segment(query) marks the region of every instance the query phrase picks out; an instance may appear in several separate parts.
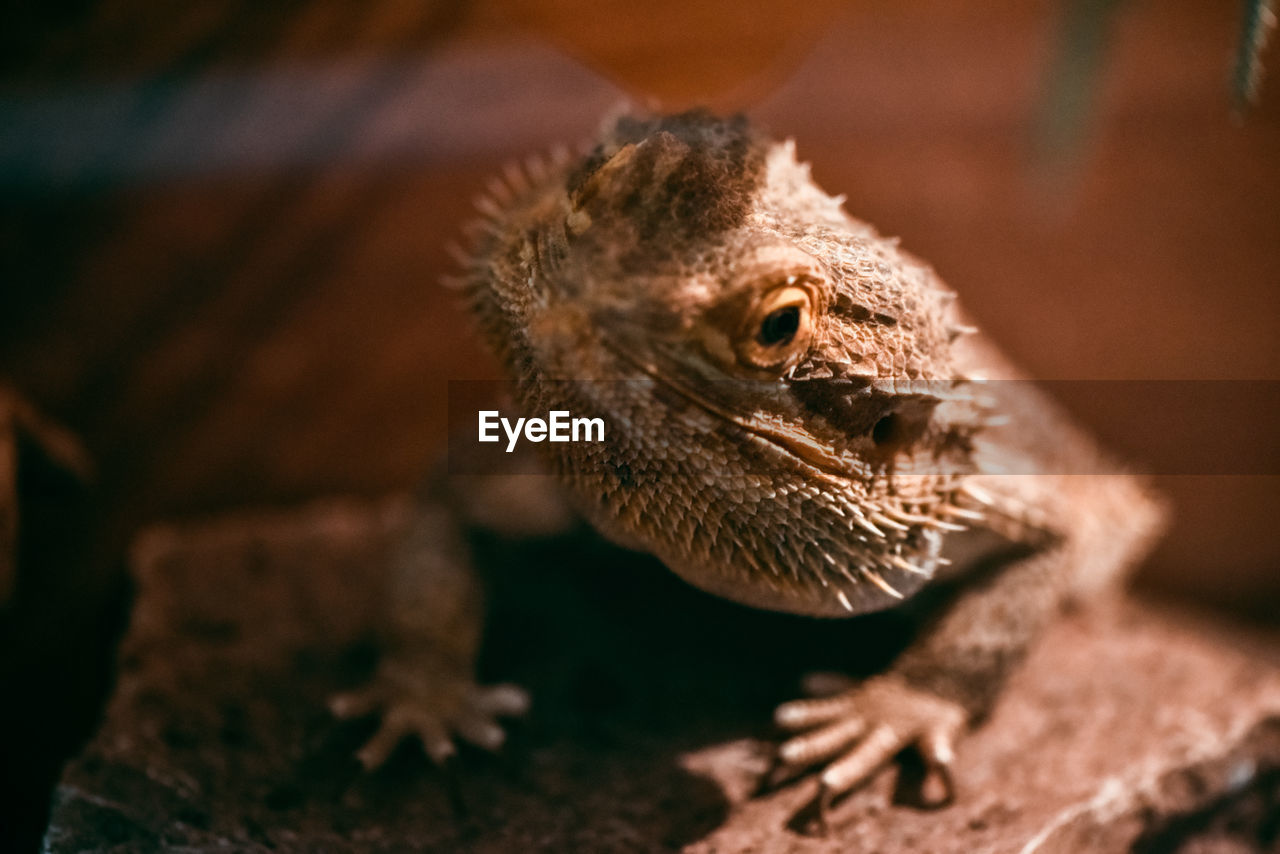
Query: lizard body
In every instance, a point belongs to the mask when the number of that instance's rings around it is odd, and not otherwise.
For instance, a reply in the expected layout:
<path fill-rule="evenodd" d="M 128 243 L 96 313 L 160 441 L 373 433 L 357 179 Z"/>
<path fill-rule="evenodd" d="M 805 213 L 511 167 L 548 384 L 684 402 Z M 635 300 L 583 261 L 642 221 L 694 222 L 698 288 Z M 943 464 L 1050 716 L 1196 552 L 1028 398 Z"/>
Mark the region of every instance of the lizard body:
<path fill-rule="evenodd" d="M 570 506 L 613 541 L 652 553 L 694 586 L 747 605 L 814 616 L 850 616 L 895 606 L 941 578 L 958 578 L 960 592 L 887 673 L 827 696 L 786 703 L 774 718 L 794 734 L 778 750 L 783 766 L 820 765 L 821 797 L 827 801 L 870 776 L 903 747 L 914 745 L 947 782 L 954 739 L 989 710 L 1006 676 L 1065 599 L 1112 582 L 1145 551 L 1161 523 L 1160 503 L 1021 375 L 971 324 L 933 270 L 860 221 L 814 184 L 790 143 L 773 143 L 744 121 L 695 112 L 661 118 L 623 118 L 579 161 L 566 156 L 513 173 L 485 200 L 461 287 L 483 332 L 513 378 L 517 401 L 525 413 L 564 409 L 606 417 L 607 441 L 542 446 Z M 346 716 L 382 709 L 383 725 L 361 756 L 378 765 L 405 734 L 416 734 L 437 761 L 450 757 L 455 735 L 492 748 L 504 739 L 496 716 L 521 713 L 528 700 L 515 686 L 475 686 L 471 672 L 480 635 L 480 602 L 461 530 L 480 515 L 499 527 L 549 531 L 571 518 L 527 479 L 500 495 L 471 496 L 439 479 L 397 563 L 389 616 L 391 646 L 372 686 L 335 699 L 334 710 Z"/>

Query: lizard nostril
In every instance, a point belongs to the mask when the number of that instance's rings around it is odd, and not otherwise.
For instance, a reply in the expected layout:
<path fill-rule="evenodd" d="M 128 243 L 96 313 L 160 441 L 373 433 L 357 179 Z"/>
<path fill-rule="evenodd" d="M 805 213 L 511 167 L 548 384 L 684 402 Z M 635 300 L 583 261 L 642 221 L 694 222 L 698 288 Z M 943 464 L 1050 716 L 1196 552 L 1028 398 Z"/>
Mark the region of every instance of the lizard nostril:
<path fill-rule="evenodd" d="M 878 447 L 894 441 L 901 434 L 901 427 L 898 417 L 891 413 L 879 419 L 874 425 L 871 432 L 872 439 Z"/>
<path fill-rule="evenodd" d="M 929 428 L 934 400 L 916 400 L 909 399 L 897 401 L 873 423 L 868 434 L 878 452 L 888 455 L 895 455 L 901 452 L 906 452 L 922 440 Z"/>

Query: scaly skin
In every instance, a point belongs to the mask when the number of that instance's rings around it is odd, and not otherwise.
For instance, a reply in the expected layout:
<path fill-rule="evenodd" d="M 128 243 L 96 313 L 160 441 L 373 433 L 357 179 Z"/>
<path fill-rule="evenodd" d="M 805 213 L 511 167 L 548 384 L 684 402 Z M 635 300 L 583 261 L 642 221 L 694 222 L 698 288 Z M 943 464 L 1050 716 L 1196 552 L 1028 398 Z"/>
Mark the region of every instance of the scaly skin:
<path fill-rule="evenodd" d="M 691 584 L 750 606 L 817 616 L 851 616 L 898 605 L 942 575 L 965 580 L 947 608 L 887 673 L 827 696 L 785 703 L 776 712 L 777 725 L 794 733 L 777 753 L 784 767 L 818 766 L 821 804 L 866 780 L 905 746 L 915 746 L 935 773 L 935 800 L 949 799 L 954 740 L 988 711 L 1010 671 L 1065 598 L 1108 584 L 1143 553 L 1159 526 L 1159 505 L 1136 479 L 1124 474 L 969 325 L 951 292 L 928 267 L 855 218 L 815 185 L 790 144 L 771 143 L 744 122 L 697 112 L 659 119 L 621 119 L 580 162 L 562 156 L 494 183 L 461 285 L 485 335 L 510 372 L 523 415 L 561 409 L 606 419 L 606 442 L 539 445 L 571 506 L 610 539 L 653 553 Z M 436 760 L 450 756 L 455 735 L 492 749 L 503 741 L 495 715 L 521 713 L 528 700 L 515 686 L 477 687 L 471 677 L 479 634 L 479 596 L 460 531 L 483 515 L 499 525 L 520 525 L 520 506 L 538 509 L 531 529 L 546 533 L 571 518 L 549 497 L 507 493 L 470 496 L 439 480 L 397 567 L 385 664 L 372 686 L 334 701 L 340 715 L 383 709 L 384 726 L 361 754 L 368 765 L 379 764 L 404 734 L 416 734 Z"/>

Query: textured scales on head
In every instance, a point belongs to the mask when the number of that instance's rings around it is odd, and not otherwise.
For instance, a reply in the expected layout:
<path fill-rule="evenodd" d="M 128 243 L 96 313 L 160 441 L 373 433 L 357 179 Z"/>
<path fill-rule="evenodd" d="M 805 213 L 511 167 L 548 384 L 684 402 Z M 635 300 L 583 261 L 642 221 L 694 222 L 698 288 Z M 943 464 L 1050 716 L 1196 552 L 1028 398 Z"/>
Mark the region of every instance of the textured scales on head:
<path fill-rule="evenodd" d="M 951 293 L 927 267 L 843 211 L 840 202 L 817 187 L 789 143 L 772 143 L 740 117 L 723 119 L 698 110 L 676 116 L 621 119 L 576 163 L 563 154 L 509 173 L 484 198 L 461 285 L 486 335 L 516 381 L 517 397 L 530 415 L 553 408 L 606 418 L 605 443 L 543 445 L 579 508 L 604 534 L 651 552 L 692 583 L 728 598 L 775 610 L 834 615 L 880 609 L 919 590 L 938 566 L 942 537 L 980 514 L 965 492 L 972 438 L 986 416 L 952 365 L 951 344 L 963 332 Z"/>

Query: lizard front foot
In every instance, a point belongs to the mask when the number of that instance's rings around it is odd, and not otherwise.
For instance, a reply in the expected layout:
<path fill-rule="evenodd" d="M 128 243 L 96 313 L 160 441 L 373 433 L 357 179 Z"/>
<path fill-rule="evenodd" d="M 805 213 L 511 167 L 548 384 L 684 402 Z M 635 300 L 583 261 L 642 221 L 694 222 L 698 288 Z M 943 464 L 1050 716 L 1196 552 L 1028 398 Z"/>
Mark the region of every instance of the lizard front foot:
<path fill-rule="evenodd" d="M 782 704 L 775 712 L 775 723 L 784 730 L 795 733 L 778 748 L 779 771 L 824 764 L 819 776 L 818 809 L 823 816 L 834 799 L 869 780 L 903 748 L 912 747 L 919 751 L 929 772 L 922 790 L 922 800 L 929 806 L 944 806 L 953 796 L 950 768 L 954 757 L 954 743 L 966 726 L 968 715 L 961 705 L 910 685 L 899 676 L 889 674 L 815 698 L 798 700 Z M 814 693 L 826 693 L 834 687 L 831 677 L 821 676 L 807 680 Z"/>
<path fill-rule="evenodd" d="M 426 667 L 393 660 L 383 664 L 369 683 L 359 689 L 332 697 L 329 702 L 330 711 L 338 718 L 347 719 L 380 713 L 380 726 L 355 756 L 369 770 L 381 767 L 404 737 L 415 737 L 435 764 L 445 766 L 456 752 L 455 739 L 459 738 L 489 751 L 497 751 L 505 741 L 505 732 L 496 718 L 520 716 L 527 712 L 530 702 L 527 692 L 513 684 L 481 686 L 459 668 L 439 665 Z"/>

